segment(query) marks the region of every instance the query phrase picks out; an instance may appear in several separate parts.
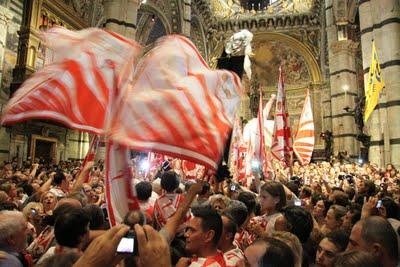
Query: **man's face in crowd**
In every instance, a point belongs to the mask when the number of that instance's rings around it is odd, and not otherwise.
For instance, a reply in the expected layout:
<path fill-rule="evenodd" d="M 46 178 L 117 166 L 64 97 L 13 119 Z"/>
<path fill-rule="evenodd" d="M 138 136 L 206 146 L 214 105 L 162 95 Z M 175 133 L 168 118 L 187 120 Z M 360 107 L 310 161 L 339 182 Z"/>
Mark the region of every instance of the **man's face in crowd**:
<path fill-rule="evenodd" d="M 201 225 L 202 221 L 202 219 L 197 217 L 195 217 L 189 221 L 184 235 L 186 239 L 186 241 L 185 250 L 190 253 L 194 254 L 198 254 L 202 247 L 204 247 L 206 243 L 205 240 L 205 233 L 202 229 Z"/>
<path fill-rule="evenodd" d="M 346 251 L 360 250 L 365 251 L 369 251 L 365 248 L 367 247 L 361 236 L 362 226 L 360 223 L 356 223 L 352 229 L 351 234 L 349 240 L 348 247 L 347 245 Z"/>
<path fill-rule="evenodd" d="M 325 238 L 321 240 L 317 249 L 316 258 L 316 262 L 317 266 L 324 267 L 329 267 L 333 266 L 333 264 L 336 254 L 339 253 L 339 249 L 331 242 L 326 238 Z"/>
<path fill-rule="evenodd" d="M 326 216 L 326 225 L 330 230 L 334 230 L 338 228 L 340 226 L 340 222 L 336 220 L 335 215 L 335 213 L 333 209 L 329 209 Z"/>
<path fill-rule="evenodd" d="M 342 228 L 346 230 L 350 230 L 352 227 L 352 219 L 353 215 L 349 210 L 343 218 Z"/>
<path fill-rule="evenodd" d="M 44 196 L 43 200 L 43 204 L 44 208 L 47 212 L 47 210 L 52 210 L 54 207 L 56 203 L 56 200 L 54 195 L 50 193 L 48 193 Z"/>

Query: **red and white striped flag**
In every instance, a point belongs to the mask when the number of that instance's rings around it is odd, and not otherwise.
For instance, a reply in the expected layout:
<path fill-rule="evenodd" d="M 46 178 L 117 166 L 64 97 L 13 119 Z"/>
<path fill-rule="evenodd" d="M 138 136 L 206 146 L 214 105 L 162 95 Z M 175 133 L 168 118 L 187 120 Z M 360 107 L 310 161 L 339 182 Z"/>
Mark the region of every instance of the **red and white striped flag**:
<path fill-rule="evenodd" d="M 99 142 L 99 137 L 98 135 L 94 135 L 90 143 L 88 151 L 86 155 L 82 164 L 81 170 L 85 169 L 86 164 L 91 161 L 94 161 L 95 156 L 97 151 L 97 149 Z M 87 172 L 84 182 L 87 183 L 89 180 L 90 174 L 91 173 Z M 80 175 L 78 174 L 76 177 L 77 177 Z"/>
<path fill-rule="evenodd" d="M 1 121 L 2 124 L 10 124 L 31 119 L 48 119 L 57 121 L 75 129 L 104 135 L 107 129 L 107 125 L 111 116 L 111 107 L 114 103 L 115 94 L 119 93 L 115 90 L 123 87 L 132 76 L 136 59 L 141 52 L 141 47 L 135 42 L 114 33 L 92 28 L 75 32 L 62 28 L 54 28 L 42 35 L 42 40 L 54 53 L 54 62 L 35 73 L 26 81 L 22 85 L 16 92 L 5 107 Z"/>
<path fill-rule="evenodd" d="M 271 149 L 272 154 L 276 159 L 285 163 L 288 168 L 291 164 L 292 160 L 292 149 L 291 132 L 289 124 L 289 119 L 287 110 L 286 105 L 286 99 L 284 85 L 284 77 L 283 72 L 281 66 L 279 69 L 279 75 L 278 90 L 276 107 L 274 129 L 274 134 L 273 141 Z"/>
<path fill-rule="evenodd" d="M 242 144 L 243 146 L 243 134 L 242 130 L 241 123 L 238 117 L 235 118 L 232 134 L 229 157 L 229 162 L 230 170 L 236 180 L 239 176 L 239 165 L 240 153 L 239 149 Z"/>
<path fill-rule="evenodd" d="M 106 159 L 106 200 L 109 219 L 112 226 L 118 223 L 122 223 L 124 217 L 128 211 L 140 209 L 133 180 L 132 173 L 129 163 L 130 161 L 130 152 L 128 148 L 109 140 L 107 144 Z"/>
<path fill-rule="evenodd" d="M 306 165 L 310 163 L 315 143 L 315 133 L 312 109 L 311 104 L 309 90 L 307 90 L 307 94 L 305 100 L 304 105 L 300 119 L 298 129 L 294 139 L 293 149 L 297 157 L 302 165 Z"/>
<path fill-rule="evenodd" d="M 158 43 L 138 64 L 134 81 L 130 84 L 131 88 L 122 94 L 118 112 L 115 116 L 111 136 L 113 140 L 137 150 L 146 151 L 153 151 L 198 163 L 215 170 L 224 150 L 224 146 L 233 123 L 234 115 L 240 99 L 241 89 L 240 81 L 237 75 L 231 72 L 223 70 L 211 70 L 207 65 L 192 42 L 183 36 L 172 35 L 163 38 Z"/>

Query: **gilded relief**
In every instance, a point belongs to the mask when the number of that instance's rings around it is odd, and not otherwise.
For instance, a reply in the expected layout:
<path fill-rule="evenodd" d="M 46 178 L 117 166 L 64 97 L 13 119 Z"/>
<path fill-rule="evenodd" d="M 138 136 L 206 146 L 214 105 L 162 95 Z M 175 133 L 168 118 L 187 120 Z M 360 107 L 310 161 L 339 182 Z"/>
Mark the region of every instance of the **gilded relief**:
<path fill-rule="evenodd" d="M 279 72 L 278 71 L 281 64 L 285 74 L 285 86 L 288 88 L 300 88 L 309 85 L 312 80 L 312 78 L 306 62 L 303 57 L 294 50 L 294 49 L 282 42 L 270 40 L 268 41 L 264 41 L 253 44 L 255 54 L 252 60 L 253 64 L 253 70 L 256 74 L 262 87 L 275 87 L 278 81 Z"/>
<path fill-rule="evenodd" d="M 225 19 L 235 17 L 239 17 L 258 12 L 262 12 L 268 15 L 300 14 L 309 12 L 313 6 L 315 0 L 276 0 L 272 1 L 267 4 L 268 2 L 264 1 L 260 1 L 259 5 L 251 4 L 241 4 L 241 2 L 245 2 L 247 1 L 231 0 L 211 0 L 211 9 L 213 13 L 217 18 L 221 19 Z"/>

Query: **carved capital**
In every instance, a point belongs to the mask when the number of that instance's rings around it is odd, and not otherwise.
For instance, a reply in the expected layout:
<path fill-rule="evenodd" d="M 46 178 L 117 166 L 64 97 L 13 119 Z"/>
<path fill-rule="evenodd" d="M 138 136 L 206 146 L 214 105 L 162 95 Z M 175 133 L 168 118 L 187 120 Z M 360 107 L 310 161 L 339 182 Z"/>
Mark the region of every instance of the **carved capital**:
<path fill-rule="evenodd" d="M 12 13 L 7 9 L 4 7 L 0 6 L 0 24 L 5 25 L 7 25 L 9 21 L 10 21 L 12 17 Z"/>
<path fill-rule="evenodd" d="M 331 51 L 335 54 L 337 53 L 344 52 L 356 53 L 359 45 L 359 42 L 355 42 L 351 40 L 345 40 L 341 41 L 337 41 L 332 43 L 330 49 L 331 47 Z"/>

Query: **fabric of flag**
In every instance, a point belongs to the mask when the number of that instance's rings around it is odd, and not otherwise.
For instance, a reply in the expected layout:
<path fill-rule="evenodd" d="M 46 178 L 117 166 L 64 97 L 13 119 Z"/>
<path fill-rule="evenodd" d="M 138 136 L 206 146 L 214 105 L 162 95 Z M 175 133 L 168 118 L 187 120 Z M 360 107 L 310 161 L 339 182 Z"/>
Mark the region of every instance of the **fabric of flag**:
<path fill-rule="evenodd" d="M 255 147 L 254 154 L 254 158 L 256 159 L 262 164 L 265 158 L 264 137 L 264 126 L 263 121 L 264 123 L 263 109 L 263 105 L 262 92 L 260 89 L 259 109 L 258 107 L 257 124 L 255 140 L 254 149 Z"/>
<path fill-rule="evenodd" d="M 106 197 L 107 209 L 111 225 L 115 225 L 118 223 L 122 223 L 124 217 L 128 211 L 141 209 L 137 198 L 135 187 L 133 184 L 132 170 L 129 164 L 130 160 L 130 150 L 126 147 L 109 140 L 107 143 L 106 152 L 106 175 L 105 179 L 106 187 Z"/>
<path fill-rule="evenodd" d="M 309 91 L 308 89 L 306 96 L 303 109 L 300 118 L 298 129 L 294 139 L 293 145 L 293 149 L 298 159 L 302 165 L 306 165 L 310 163 L 315 143 L 315 132 L 313 116 Z"/>
<path fill-rule="evenodd" d="M 290 166 L 292 159 L 292 151 L 291 132 L 289 124 L 289 119 L 287 110 L 286 105 L 286 99 L 284 85 L 284 76 L 282 68 L 280 66 L 279 71 L 278 92 L 277 94 L 276 107 L 274 129 L 273 144 L 272 142 L 271 152 L 274 157 L 278 160 L 284 162 L 286 166 Z"/>
<path fill-rule="evenodd" d="M 140 151 L 152 151 L 191 161 L 215 170 L 224 150 L 225 145 L 232 126 L 236 109 L 240 100 L 241 88 L 239 77 L 234 73 L 223 70 L 211 70 L 207 65 L 192 42 L 183 36 L 172 35 L 160 39 L 156 45 L 138 64 L 134 80 L 121 96 L 120 108 L 115 116 L 111 136 L 113 140 Z"/>
<path fill-rule="evenodd" d="M 114 33 L 92 28 L 74 32 L 63 28 L 56 27 L 43 34 L 42 41 L 53 53 L 53 63 L 46 66 L 32 75 L 16 92 L 5 107 L 2 118 L 2 124 L 10 124 L 31 119 L 47 119 L 57 121 L 78 130 L 100 134 L 105 134 L 111 113 L 113 100 L 119 89 L 123 87 L 133 75 L 135 62 L 141 52 L 141 47 L 135 42 Z"/>
<path fill-rule="evenodd" d="M 99 137 L 98 135 L 94 135 L 90 143 L 88 151 L 83 161 L 81 170 L 83 170 L 88 162 L 93 161 L 95 161 L 94 160 L 97 150 L 99 142 Z M 84 182 L 86 183 L 89 181 L 90 173 L 88 172 L 85 177 Z M 78 173 L 77 178 L 79 175 Z"/>
<path fill-rule="evenodd" d="M 268 120 L 269 115 L 273 105 L 276 99 L 276 95 L 274 94 L 272 94 L 269 100 L 265 106 L 263 110 L 263 117 L 264 137 L 264 145 L 268 147 L 271 147 L 272 141 L 272 134 L 274 129 L 273 124 L 274 126 L 273 120 Z"/>
<path fill-rule="evenodd" d="M 365 89 L 365 94 L 366 98 L 364 118 L 364 122 L 366 122 L 374 110 L 377 104 L 378 104 L 380 91 L 382 90 L 385 85 L 381 75 L 381 71 L 378 59 L 377 51 L 376 50 L 375 43 L 373 40 L 372 45 L 372 52 L 371 63 L 368 76 L 368 80 Z"/>
<path fill-rule="evenodd" d="M 236 116 L 234 123 L 233 129 L 232 132 L 231 143 L 230 147 L 229 160 L 228 160 L 231 173 L 236 180 L 239 176 L 239 160 L 240 156 L 239 147 L 242 145 L 243 141 L 243 134 L 240 119 Z"/>

